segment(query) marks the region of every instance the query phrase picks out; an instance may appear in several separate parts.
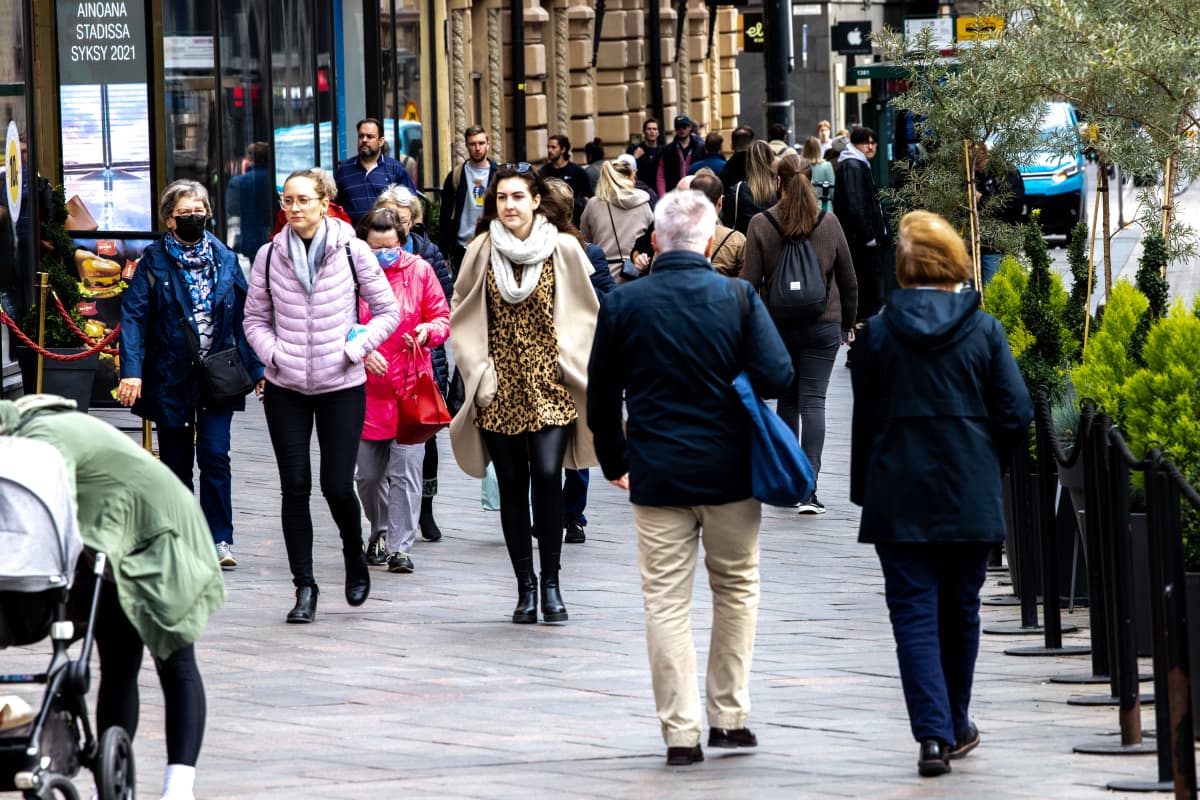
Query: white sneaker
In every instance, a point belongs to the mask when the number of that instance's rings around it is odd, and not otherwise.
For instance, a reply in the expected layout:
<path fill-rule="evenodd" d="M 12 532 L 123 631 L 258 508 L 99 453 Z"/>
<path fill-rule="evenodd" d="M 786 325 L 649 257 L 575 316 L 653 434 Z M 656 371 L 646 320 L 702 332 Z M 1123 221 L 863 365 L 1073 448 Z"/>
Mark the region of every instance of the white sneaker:
<path fill-rule="evenodd" d="M 219 564 L 223 569 L 234 569 L 237 565 L 237 561 L 233 554 L 232 545 L 226 542 L 218 542 L 216 545 L 216 552 Z"/>
<path fill-rule="evenodd" d="M 798 513 L 809 515 L 817 515 L 826 513 L 826 507 L 819 501 L 815 493 L 806 500 L 801 502 L 797 507 Z"/>

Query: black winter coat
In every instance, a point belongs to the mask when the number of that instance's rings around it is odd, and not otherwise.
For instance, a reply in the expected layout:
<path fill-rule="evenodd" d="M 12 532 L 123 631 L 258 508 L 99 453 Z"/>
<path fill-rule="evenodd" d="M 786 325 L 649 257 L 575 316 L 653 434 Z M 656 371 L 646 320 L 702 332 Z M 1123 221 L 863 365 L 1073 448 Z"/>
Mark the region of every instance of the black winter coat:
<path fill-rule="evenodd" d="M 887 231 L 875 181 L 869 164 L 856 158 L 838 161 L 836 177 L 837 187 L 833 200 L 833 210 L 843 228 L 847 241 L 851 248 L 860 247 L 873 239 L 882 247 L 887 237 Z"/>
<path fill-rule="evenodd" d="M 715 273 L 707 259 L 696 253 L 676 251 L 658 254 L 651 274 L 608 293 L 601 306 L 589 365 L 588 423 L 594 434 L 595 450 L 606 478 L 613 480 L 628 472 L 633 504 L 659 506 L 717 505 L 750 498 L 750 419 L 731 384 L 739 372 L 746 371 L 756 392 L 774 398 L 789 388 L 794 374 L 790 357 L 764 305 L 748 282 Z M 628 411 L 627 424 L 622 419 L 622 399 Z"/>
<path fill-rule="evenodd" d="M 863 507 L 859 541 L 867 543 L 924 542 L 1001 542 L 1005 531 L 1001 494 L 1001 469 L 1016 447 L 1023 446 L 1032 414 L 1031 400 L 998 320 L 979 309 L 980 296 L 974 290 L 956 293 L 932 289 L 897 289 L 882 312 L 869 319 L 852 346 L 853 410 L 850 499 Z"/>

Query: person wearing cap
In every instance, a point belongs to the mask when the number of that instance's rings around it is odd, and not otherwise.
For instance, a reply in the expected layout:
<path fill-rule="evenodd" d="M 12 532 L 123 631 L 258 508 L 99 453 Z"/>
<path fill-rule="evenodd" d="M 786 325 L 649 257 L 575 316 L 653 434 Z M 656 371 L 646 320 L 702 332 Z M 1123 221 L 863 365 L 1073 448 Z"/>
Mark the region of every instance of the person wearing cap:
<path fill-rule="evenodd" d="M 704 159 L 706 155 L 703 141 L 692 132 L 692 121 L 685 115 L 678 115 L 674 119 L 675 138 L 660 150 L 652 184 L 656 192 L 660 197 L 675 188 L 681 178 L 689 174 L 690 167 L 693 162 Z"/>

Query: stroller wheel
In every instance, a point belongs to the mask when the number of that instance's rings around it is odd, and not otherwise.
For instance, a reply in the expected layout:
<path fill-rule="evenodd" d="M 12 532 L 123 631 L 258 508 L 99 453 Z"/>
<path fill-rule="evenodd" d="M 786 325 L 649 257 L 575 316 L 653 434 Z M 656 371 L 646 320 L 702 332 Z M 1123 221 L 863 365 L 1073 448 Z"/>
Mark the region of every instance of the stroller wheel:
<path fill-rule="evenodd" d="M 100 738 L 94 772 L 99 800 L 133 800 L 136 780 L 133 750 L 131 741 L 126 731 L 118 725 L 107 729 Z"/>
<path fill-rule="evenodd" d="M 81 800 L 77 789 L 70 779 L 62 775 L 54 774 L 45 776 L 42 781 L 40 790 L 35 794 L 25 792 L 25 797 L 40 800 Z"/>

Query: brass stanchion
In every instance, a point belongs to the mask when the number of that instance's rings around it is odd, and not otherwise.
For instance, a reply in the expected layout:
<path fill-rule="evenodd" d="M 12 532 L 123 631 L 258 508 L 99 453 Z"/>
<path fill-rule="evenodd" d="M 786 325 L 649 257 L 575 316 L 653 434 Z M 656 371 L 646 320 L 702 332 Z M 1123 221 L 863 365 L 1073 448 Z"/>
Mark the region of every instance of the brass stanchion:
<path fill-rule="evenodd" d="M 37 394 L 41 394 L 43 390 L 43 375 L 44 359 L 41 351 L 45 343 L 45 329 L 46 301 L 49 288 L 48 273 L 39 271 L 38 276 L 39 299 L 38 310 L 38 337 L 37 342 L 38 346 L 35 390 Z"/>
<path fill-rule="evenodd" d="M 152 422 L 148 419 L 144 419 L 142 425 L 142 430 L 143 448 L 149 453 L 153 454 L 152 429 Z"/>

